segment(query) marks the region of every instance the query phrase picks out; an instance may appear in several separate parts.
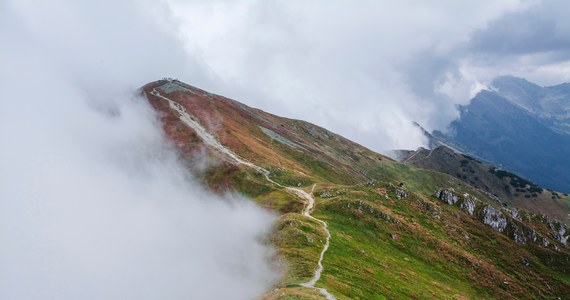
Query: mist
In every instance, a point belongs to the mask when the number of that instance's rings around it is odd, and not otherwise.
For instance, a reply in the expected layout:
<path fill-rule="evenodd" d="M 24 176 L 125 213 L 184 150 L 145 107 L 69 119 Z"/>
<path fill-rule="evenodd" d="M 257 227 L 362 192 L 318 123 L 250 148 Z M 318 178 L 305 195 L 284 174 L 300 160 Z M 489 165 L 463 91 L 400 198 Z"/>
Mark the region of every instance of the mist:
<path fill-rule="evenodd" d="M 187 56 L 172 29 L 167 6 L 147 2 L 99 1 L 95 4 L 72 1 L 58 1 L 57 5 L 20 1 L 3 1 L 0 5 L 0 92 L 0 234 L 0 299 L 252 299 L 267 290 L 279 276 L 270 260 L 275 254 L 266 241 L 276 217 L 239 195 L 215 195 L 204 189 L 179 163 L 177 154 L 165 138 L 157 117 L 146 101 L 138 95 L 137 88 L 147 82 L 165 76 L 208 79 L 199 64 Z"/>

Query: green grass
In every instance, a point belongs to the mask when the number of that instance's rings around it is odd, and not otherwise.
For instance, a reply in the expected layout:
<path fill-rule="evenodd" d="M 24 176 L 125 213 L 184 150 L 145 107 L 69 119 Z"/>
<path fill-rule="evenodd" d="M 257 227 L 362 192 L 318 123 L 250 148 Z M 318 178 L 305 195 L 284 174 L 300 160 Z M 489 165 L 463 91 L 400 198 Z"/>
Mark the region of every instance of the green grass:
<path fill-rule="evenodd" d="M 459 193 L 475 191 L 467 185 L 457 185 L 458 180 L 444 174 L 414 168 L 391 162 L 385 162 L 380 169 L 388 181 L 380 181 L 373 184 L 339 185 L 332 183 L 318 184 L 315 196 L 327 191 L 333 196 L 328 198 L 317 197 L 317 206 L 313 216 L 328 222 L 332 241 L 323 261 L 325 269 L 317 286 L 326 288 L 339 299 L 534 299 L 550 298 L 570 291 L 568 264 L 563 263 L 566 255 L 532 246 L 522 247 L 514 243 L 512 239 L 485 226 L 478 220 L 460 211 L 456 207 L 443 204 L 431 197 L 436 188 L 454 186 Z M 284 277 L 279 285 L 282 291 L 270 299 L 312 299 L 315 291 L 297 285 L 311 279 L 325 240 L 325 234 L 320 224 L 299 214 L 305 204 L 302 200 L 267 182 L 260 173 L 225 167 L 208 173 L 207 179 L 219 184 L 224 183 L 253 198 L 262 205 L 281 213 L 272 240 L 283 260 Z M 309 187 L 315 179 L 280 169 L 272 169 L 272 178 L 287 185 Z M 394 191 L 399 182 L 404 182 L 411 195 L 407 199 L 397 200 Z M 379 187 L 388 190 L 388 198 L 375 192 Z M 531 221 L 547 229 L 537 217 Z M 526 267 L 521 262 L 524 257 L 532 267 Z M 548 282 L 549 290 L 543 282 Z"/>
<path fill-rule="evenodd" d="M 361 186 L 356 188 L 360 193 L 349 192 L 345 195 L 326 199 L 320 199 L 314 216 L 327 222 L 332 235 L 331 244 L 324 260 L 325 269 L 322 279 L 317 285 L 325 287 L 340 299 L 422 299 L 523 298 L 540 299 L 552 294 L 541 281 L 547 279 L 556 290 L 568 290 L 566 279 L 546 266 L 539 259 L 533 259 L 533 269 L 524 268 L 519 257 L 533 257 L 526 249 L 513 244 L 512 240 L 486 226 L 452 206 L 442 205 L 415 195 L 403 200 L 396 200 L 392 190 L 388 193 L 390 200 L 373 192 L 376 187 Z M 440 218 L 433 217 L 435 210 L 439 210 Z"/>
<path fill-rule="evenodd" d="M 283 215 L 276 226 L 276 231 L 272 239 L 274 245 L 278 248 L 279 252 L 287 261 L 286 270 L 286 275 L 283 279 L 283 284 L 297 284 L 308 281 L 312 276 L 320 255 L 325 239 L 325 234 L 320 224 L 301 215 L 296 213 L 291 213 Z"/>
<path fill-rule="evenodd" d="M 299 153 L 291 155 L 302 159 L 305 166 L 311 170 L 313 177 L 275 167 L 271 169 L 271 178 L 285 185 L 307 187 L 320 179 L 315 195 L 329 192 L 328 198 L 316 197 L 318 203 L 313 215 L 327 222 L 331 233 L 331 243 L 323 262 L 325 269 L 317 286 L 326 288 L 339 299 L 539 299 L 553 297 L 570 291 L 569 276 L 564 263 L 565 255 L 533 246 L 521 247 L 510 238 L 489 228 L 473 217 L 465 214 L 455 207 L 442 204 L 430 196 L 439 187 L 454 187 L 458 193 L 469 192 L 482 200 L 491 202 L 486 196 L 455 178 L 441 173 L 411 167 L 391 161 L 384 161 L 367 169 L 367 175 L 379 181 L 372 185 L 351 183 L 355 178 L 341 177 L 335 172 L 326 173 L 325 163 Z M 214 186 L 228 186 L 253 198 L 263 206 L 281 213 L 272 240 L 283 260 L 284 277 L 279 285 L 280 292 L 266 299 L 310 299 L 315 297 L 314 291 L 297 285 L 311 279 L 325 240 L 324 232 L 321 225 L 299 214 L 305 204 L 302 200 L 267 182 L 261 174 L 228 166 L 210 171 L 205 178 Z M 402 181 L 410 193 L 408 199 L 399 200 L 395 198 L 394 189 Z M 388 190 L 388 198 L 375 192 L 378 187 Z M 524 266 L 521 262 L 523 258 L 530 262 L 531 268 Z M 533 222 L 545 227 L 536 217 Z M 549 290 L 543 282 L 548 282 Z"/>
<path fill-rule="evenodd" d="M 296 187 L 309 186 L 315 181 L 311 178 L 285 170 L 281 168 L 267 168 L 270 172 L 270 178 L 278 182 L 283 185 Z"/>

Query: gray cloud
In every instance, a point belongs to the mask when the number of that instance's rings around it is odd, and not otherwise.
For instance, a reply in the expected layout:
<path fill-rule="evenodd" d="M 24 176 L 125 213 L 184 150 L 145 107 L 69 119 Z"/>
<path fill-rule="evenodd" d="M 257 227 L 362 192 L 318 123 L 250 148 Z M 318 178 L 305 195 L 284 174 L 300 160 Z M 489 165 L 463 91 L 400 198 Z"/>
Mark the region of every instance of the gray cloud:
<path fill-rule="evenodd" d="M 269 1 L 243 3 L 216 1 L 212 3 L 194 2 L 173 3 L 173 10 L 180 19 L 182 36 L 186 38 L 187 49 L 207 65 L 218 78 L 219 84 L 211 88 L 216 91 L 269 111 L 311 121 L 340 133 L 365 145 L 381 151 L 399 147 L 412 148 L 425 142 L 411 121 L 417 121 L 430 127 L 441 126 L 455 117 L 454 101 L 434 91 L 448 70 L 459 64 L 446 56 L 466 41 L 466 34 L 481 27 L 504 12 L 518 8 L 517 2 L 501 4 L 492 2 L 457 6 L 453 1 L 424 5 L 413 5 L 399 1 L 364 1 L 357 5 L 337 2 L 326 5 L 294 1 L 285 3 Z"/>
<path fill-rule="evenodd" d="M 570 81 L 570 38 L 570 27 L 566 19 L 570 5 L 567 1 L 555 0 L 544 0 L 530 3 L 525 9 L 508 13 L 471 34 L 471 38 L 462 51 L 463 62 L 472 74 L 476 74 L 480 81 L 488 83 L 497 75 L 511 74 L 517 76 L 526 78 L 541 85 L 552 85 Z"/>
<path fill-rule="evenodd" d="M 565 19 L 570 8 L 570 4 L 566 1 L 551 1 L 544 1 L 538 5 L 531 6 L 528 10 L 514 12 L 506 15 L 502 18 L 490 23 L 486 28 L 474 32 L 470 44 L 471 50 L 476 53 L 493 54 L 498 56 L 511 55 L 526 55 L 546 52 L 548 53 L 559 52 L 570 53 L 570 28 Z"/>
<path fill-rule="evenodd" d="M 0 35 L 3 45 L 0 50 L 0 135 L 2 142 L 0 149 L 0 299 L 251 299 L 263 292 L 277 279 L 277 274 L 268 260 L 275 253 L 263 240 L 272 228 L 274 217 L 239 195 L 218 196 L 206 191 L 180 165 L 176 154 L 165 139 L 156 116 L 145 100 L 134 94 L 139 85 L 168 74 L 207 82 L 209 77 L 198 62 L 187 56 L 168 22 L 168 10 L 152 4 L 126 1 L 91 4 L 73 1 L 44 4 L 26 1 L 0 3 Z"/>
<path fill-rule="evenodd" d="M 402 147 L 413 148 L 426 142 L 412 124 L 415 120 L 430 129 L 441 129 L 458 116 L 456 105 L 468 103 L 470 98 L 496 76 L 510 73 L 543 83 L 560 76 L 568 68 L 566 54 L 566 25 L 562 1 L 443 1 L 428 4 L 397 1 L 362 1 L 357 4 L 345 2 L 259 1 L 242 2 L 226 1 L 182 1 L 170 0 L 170 4 L 180 23 L 180 35 L 184 38 L 188 53 L 202 62 L 217 80 L 206 88 L 275 113 L 312 121 L 379 151 Z M 536 41 L 535 37 L 551 34 L 547 40 Z M 518 28 L 528 28 L 517 34 L 507 32 Z M 531 59 L 528 54 L 538 52 Z"/>

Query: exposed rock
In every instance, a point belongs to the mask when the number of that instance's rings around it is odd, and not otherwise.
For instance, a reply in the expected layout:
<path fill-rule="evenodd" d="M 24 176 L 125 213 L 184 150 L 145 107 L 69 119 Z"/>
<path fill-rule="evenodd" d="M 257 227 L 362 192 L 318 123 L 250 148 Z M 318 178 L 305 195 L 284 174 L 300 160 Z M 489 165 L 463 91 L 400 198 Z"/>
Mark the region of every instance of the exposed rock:
<path fill-rule="evenodd" d="M 513 218 L 518 220 L 522 219 L 520 217 L 519 211 L 515 208 L 507 208 L 506 210 L 510 213 Z"/>
<path fill-rule="evenodd" d="M 533 240 L 535 242 L 537 241 L 538 237 L 536 231 L 534 229 L 530 229 L 527 235 L 528 237 L 529 238 Z"/>
<path fill-rule="evenodd" d="M 567 230 L 566 226 L 562 225 L 560 225 L 560 227 L 557 232 L 556 230 L 553 235 L 556 239 L 564 245 L 567 245 L 568 241 L 568 240 L 570 236 L 567 232 Z"/>
<path fill-rule="evenodd" d="M 470 197 L 465 197 L 464 200 L 460 203 L 459 208 L 464 211 L 473 216 L 475 208 L 477 199 L 473 197 L 469 196 Z"/>
<path fill-rule="evenodd" d="M 453 188 L 448 188 L 450 189 L 439 189 L 435 192 L 434 196 L 438 199 L 445 203 L 452 205 L 459 201 L 459 197 L 456 193 L 455 195 Z"/>
<path fill-rule="evenodd" d="M 569 237 L 570 237 L 570 233 L 568 230 L 567 226 L 554 219 L 547 217 L 546 218 L 546 222 L 551 230 L 552 230 L 552 234 L 555 239 L 564 245 L 567 245 Z"/>
<path fill-rule="evenodd" d="M 559 240 L 562 244 L 567 245 L 568 240 L 569 236 L 567 233 L 566 227 L 564 226 L 565 227 L 561 227 L 558 233 L 558 236 Z"/>
<path fill-rule="evenodd" d="M 513 237 L 515 241 L 519 244 L 526 244 L 526 237 L 523 230 L 520 227 L 516 226 L 515 225 L 513 232 Z"/>
<path fill-rule="evenodd" d="M 489 205 L 487 205 L 483 210 L 482 214 L 483 218 L 483 223 L 490 226 L 491 227 L 495 230 L 500 232 L 504 231 L 507 225 L 507 219 L 503 213 L 499 210 L 496 209 Z"/>
<path fill-rule="evenodd" d="M 306 150 L 304 147 L 288 139 L 269 129 L 261 126 L 258 126 L 264 134 L 268 136 L 272 139 L 277 141 L 290 147 L 297 149 L 301 149 Z"/>

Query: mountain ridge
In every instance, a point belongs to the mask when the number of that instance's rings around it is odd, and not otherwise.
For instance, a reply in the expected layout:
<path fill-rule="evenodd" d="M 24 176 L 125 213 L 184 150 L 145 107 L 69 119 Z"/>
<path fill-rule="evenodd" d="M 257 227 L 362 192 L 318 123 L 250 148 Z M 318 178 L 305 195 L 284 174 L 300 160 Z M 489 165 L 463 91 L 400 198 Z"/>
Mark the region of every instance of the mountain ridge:
<path fill-rule="evenodd" d="M 482 191 L 446 174 L 407 166 L 352 142 L 327 130 L 306 122 L 279 117 L 244 105 L 236 101 L 212 94 L 175 80 L 163 80 L 147 84 L 141 90 L 158 114 L 166 135 L 179 152 L 183 163 L 193 170 L 210 189 L 223 193 L 230 191 L 243 193 L 279 215 L 271 241 L 282 258 L 283 279 L 263 299 L 311 299 L 324 296 L 317 291 L 303 286 L 313 275 L 325 244 L 326 233 L 318 223 L 303 215 L 305 200 L 280 188 L 266 179 L 313 194 L 315 206 L 311 214 L 328 225 L 331 238 L 330 246 L 322 259 L 323 271 L 315 287 L 324 288 L 338 299 L 409 298 L 510 298 L 553 297 L 570 293 L 570 283 L 566 278 L 570 269 L 567 227 L 553 219 L 519 210 L 501 208 Z M 197 122 L 218 142 L 237 156 L 266 170 L 267 174 L 233 163 L 228 154 L 204 143 L 204 137 L 181 121 L 182 116 L 170 101 L 184 108 L 190 120 Z M 205 157 L 215 162 L 203 168 L 194 164 Z M 169 102 L 152 94 L 155 89 Z"/>

